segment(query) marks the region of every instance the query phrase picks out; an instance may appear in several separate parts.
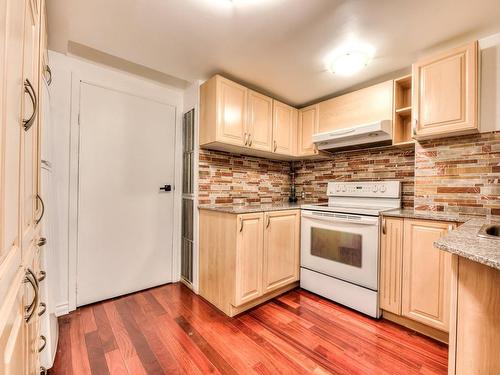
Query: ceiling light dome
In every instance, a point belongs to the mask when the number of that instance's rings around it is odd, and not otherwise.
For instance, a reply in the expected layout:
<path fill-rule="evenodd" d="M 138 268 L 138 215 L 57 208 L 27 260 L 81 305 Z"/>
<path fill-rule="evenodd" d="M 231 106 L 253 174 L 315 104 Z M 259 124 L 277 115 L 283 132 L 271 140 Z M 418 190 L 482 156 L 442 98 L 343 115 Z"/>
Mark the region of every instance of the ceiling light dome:
<path fill-rule="evenodd" d="M 370 55 L 365 52 L 357 50 L 345 52 L 334 57 L 329 64 L 329 69 L 332 73 L 337 74 L 343 76 L 349 76 L 357 72 L 366 67 L 370 60 Z"/>

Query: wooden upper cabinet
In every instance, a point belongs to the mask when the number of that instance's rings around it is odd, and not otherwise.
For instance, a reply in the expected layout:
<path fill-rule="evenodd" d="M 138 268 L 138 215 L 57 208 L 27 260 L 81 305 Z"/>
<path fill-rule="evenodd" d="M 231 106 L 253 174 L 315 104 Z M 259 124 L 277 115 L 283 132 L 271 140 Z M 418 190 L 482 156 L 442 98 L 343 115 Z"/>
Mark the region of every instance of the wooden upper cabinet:
<path fill-rule="evenodd" d="M 216 142 L 240 146 L 245 146 L 246 135 L 247 101 L 248 89 L 234 82 L 217 75 L 207 81 L 201 86 L 200 97 L 201 105 L 200 118 L 201 122 L 200 127 L 200 144 L 201 146 Z"/>
<path fill-rule="evenodd" d="M 262 286 L 263 235 L 263 213 L 256 213 L 254 214 L 246 214 L 238 215 L 237 222 L 238 228 L 235 265 L 235 289 L 234 306 L 240 306 L 262 295 L 263 291 Z"/>
<path fill-rule="evenodd" d="M 447 332 L 449 331 L 450 305 L 452 278 L 452 255 L 434 247 L 433 243 L 453 228 L 453 224 L 422 220 L 404 220 L 403 272 L 402 315 L 437 329 Z"/>
<path fill-rule="evenodd" d="M 319 103 L 319 133 L 348 128 L 384 120 L 392 120 L 393 116 L 393 81 L 391 80 L 359 90 L 327 100 Z"/>
<path fill-rule="evenodd" d="M 401 313 L 402 271 L 403 234 L 404 222 L 403 218 L 388 218 L 384 217 L 382 223 L 380 273 L 380 291 L 379 295 L 380 301 L 380 308 L 398 315 L 402 314 Z"/>
<path fill-rule="evenodd" d="M 273 100 L 273 152 L 286 155 L 295 155 L 295 146 L 297 123 L 298 112 L 295 108 L 275 100 Z"/>
<path fill-rule="evenodd" d="M 473 42 L 429 58 L 423 59 L 413 64 L 413 111 L 414 137 L 420 139 L 470 133 L 479 131 L 478 120 L 478 42 Z"/>
<path fill-rule="evenodd" d="M 247 146 L 259 150 L 272 152 L 273 109 L 273 99 L 264 95 L 258 93 L 249 89 L 248 94 L 248 108 L 247 131 L 247 138 L 248 136 Z"/>
<path fill-rule="evenodd" d="M 299 279 L 300 227 L 300 210 L 291 210 L 289 211 L 282 211 L 268 212 L 264 214 L 264 242 L 263 271 L 263 291 L 266 293 L 282 287 Z"/>
<path fill-rule="evenodd" d="M 303 108 L 298 111 L 298 126 L 297 149 L 297 156 L 308 156 L 317 155 L 318 151 L 312 141 L 313 134 L 318 133 L 319 127 L 319 105 L 318 104 Z"/>

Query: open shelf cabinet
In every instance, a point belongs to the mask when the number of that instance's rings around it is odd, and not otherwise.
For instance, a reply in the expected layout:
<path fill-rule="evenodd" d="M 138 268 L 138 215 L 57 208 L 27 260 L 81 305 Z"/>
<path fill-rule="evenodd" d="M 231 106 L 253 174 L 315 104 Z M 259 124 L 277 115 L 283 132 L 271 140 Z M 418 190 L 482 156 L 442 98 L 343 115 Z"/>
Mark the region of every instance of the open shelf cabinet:
<path fill-rule="evenodd" d="M 393 126 L 393 144 L 403 144 L 413 142 L 411 128 L 411 122 L 412 100 L 411 96 L 412 88 L 412 76 L 408 75 L 399 78 L 394 81 L 394 103 Z"/>

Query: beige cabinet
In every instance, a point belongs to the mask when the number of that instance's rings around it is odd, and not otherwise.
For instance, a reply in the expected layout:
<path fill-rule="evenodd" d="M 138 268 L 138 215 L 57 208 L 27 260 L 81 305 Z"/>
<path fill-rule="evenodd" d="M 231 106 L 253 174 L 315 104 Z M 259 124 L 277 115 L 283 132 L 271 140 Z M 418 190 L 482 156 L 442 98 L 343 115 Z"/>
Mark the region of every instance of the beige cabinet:
<path fill-rule="evenodd" d="M 251 214 L 239 215 L 237 219 L 239 226 L 236 245 L 235 294 L 234 306 L 239 306 L 252 300 L 262 295 L 263 249 L 263 213 Z"/>
<path fill-rule="evenodd" d="M 40 40 L 46 40 L 45 28 L 41 30 L 41 18 L 45 11 L 43 2 L 39 0 L 0 0 L 0 7 L 6 11 L 1 15 L 5 22 L 0 23 L 0 76 L 2 84 L 0 88 L 0 156 L 0 258 L 0 351 L 1 355 L 0 366 L 0 374 L 40 374 L 39 351 L 41 347 L 38 316 L 40 307 L 38 288 L 38 273 L 39 262 L 37 244 L 41 206 L 38 206 L 36 197 L 39 189 L 40 167 L 39 153 L 41 140 L 39 134 L 39 84 L 42 72 L 40 68 L 41 52 L 46 50 L 40 48 Z"/>
<path fill-rule="evenodd" d="M 449 329 L 449 321 L 451 297 L 451 291 L 453 282 L 451 272 L 453 259 L 451 255 L 434 247 L 433 243 L 453 228 L 455 224 L 437 221 L 383 217 L 382 222 L 379 295 L 380 308 L 384 311 L 385 317 L 442 341 L 447 341 Z"/>
<path fill-rule="evenodd" d="M 246 131 L 247 135 L 246 145 L 257 150 L 272 152 L 273 128 L 273 100 L 266 96 L 251 90 L 248 91 L 248 114 L 247 127 Z"/>
<path fill-rule="evenodd" d="M 247 101 L 248 89 L 236 83 L 218 75 L 216 75 L 201 86 L 200 97 L 201 104 L 200 119 L 201 123 L 200 130 L 200 146 L 217 142 L 230 145 L 241 146 L 245 146 L 246 138 Z"/>
<path fill-rule="evenodd" d="M 392 120 L 393 116 L 393 81 L 391 80 L 327 100 L 319 103 L 319 131 L 320 133 L 343 129 L 384 120 Z"/>
<path fill-rule="evenodd" d="M 273 152 L 278 154 L 291 155 L 295 155 L 295 145 L 297 126 L 298 111 L 294 108 L 278 101 L 274 100 L 273 103 Z"/>
<path fill-rule="evenodd" d="M 380 279 L 379 288 L 380 308 L 398 315 L 401 314 L 402 268 L 403 236 L 404 220 L 401 218 L 382 218 L 382 225 L 380 262 Z"/>
<path fill-rule="evenodd" d="M 402 315 L 442 331 L 449 331 L 450 302 L 452 255 L 448 253 L 435 248 L 433 243 L 453 228 L 453 224 L 440 222 L 417 220 L 405 220 L 404 227 L 402 309 Z"/>
<path fill-rule="evenodd" d="M 263 289 L 265 293 L 278 289 L 291 283 L 299 279 L 299 265 L 300 211 L 294 210 L 290 211 L 283 211 L 269 212 L 264 214 L 265 229 L 264 234 L 263 278 Z"/>
<path fill-rule="evenodd" d="M 303 108 L 298 111 L 298 120 L 297 143 L 297 156 L 310 156 L 317 155 L 318 151 L 312 141 L 312 136 L 319 132 L 319 105 L 318 104 Z"/>
<path fill-rule="evenodd" d="M 300 210 L 289 210 L 243 214 L 236 214 L 200 209 L 200 230 L 199 293 L 207 300 L 228 315 L 233 316 L 293 288 L 298 285 L 300 243 Z"/>
<path fill-rule="evenodd" d="M 26 349 L 26 325 L 24 316 L 25 312 L 25 306 L 23 298 L 24 294 L 24 287 L 23 282 L 24 274 L 21 268 L 19 268 L 11 286 L 5 294 L 5 298 L 2 299 L 0 313 L 0 353 L 2 353 L 0 363 L 0 374 L 28 374 L 27 369 L 28 365 Z"/>
<path fill-rule="evenodd" d="M 470 133 L 479 131 L 478 120 L 478 42 L 473 42 L 468 44 L 419 61 L 413 64 L 413 110 L 414 138 L 421 139 Z"/>

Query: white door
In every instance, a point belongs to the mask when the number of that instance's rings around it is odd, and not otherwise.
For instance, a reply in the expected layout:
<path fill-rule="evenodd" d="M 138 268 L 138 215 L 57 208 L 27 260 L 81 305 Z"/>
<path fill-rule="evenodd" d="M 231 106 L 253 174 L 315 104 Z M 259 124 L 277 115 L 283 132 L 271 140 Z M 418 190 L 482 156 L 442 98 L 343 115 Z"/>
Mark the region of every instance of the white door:
<path fill-rule="evenodd" d="M 160 191 L 160 187 L 174 183 L 175 107 L 151 100 L 82 82 L 80 88 L 80 126 L 78 204 L 77 306 L 83 305 L 170 282 L 172 278 L 173 192 Z"/>

